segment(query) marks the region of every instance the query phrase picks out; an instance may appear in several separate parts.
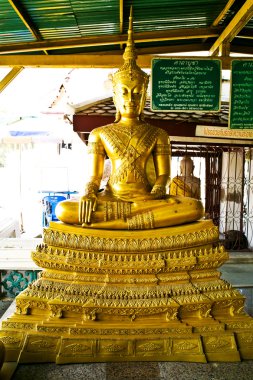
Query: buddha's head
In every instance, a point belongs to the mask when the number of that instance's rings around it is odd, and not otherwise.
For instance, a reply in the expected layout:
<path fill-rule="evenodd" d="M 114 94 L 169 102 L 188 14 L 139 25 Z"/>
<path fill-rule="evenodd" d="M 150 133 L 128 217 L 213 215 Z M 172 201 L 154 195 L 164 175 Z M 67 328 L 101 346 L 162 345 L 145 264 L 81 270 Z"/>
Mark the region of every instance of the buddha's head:
<path fill-rule="evenodd" d="M 128 41 L 123 55 L 124 63 L 122 67 L 114 74 L 113 79 L 114 102 L 116 107 L 117 112 L 116 121 L 119 121 L 120 117 L 135 118 L 141 115 L 145 105 L 146 99 L 146 94 L 148 85 L 149 77 L 145 72 L 140 69 L 136 62 L 137 56 L 134 45 L 132 23 L 132 7 L 131 10 L 129 20 Z"/>
<path fill-rule="evenodd" d="M 184 156 L 180 162 L 180 167 L 181 175 L 185 177 L 188 177 L 193 175 L 194 168 L 194 164 L 192 158 L 188 156 Z"/>

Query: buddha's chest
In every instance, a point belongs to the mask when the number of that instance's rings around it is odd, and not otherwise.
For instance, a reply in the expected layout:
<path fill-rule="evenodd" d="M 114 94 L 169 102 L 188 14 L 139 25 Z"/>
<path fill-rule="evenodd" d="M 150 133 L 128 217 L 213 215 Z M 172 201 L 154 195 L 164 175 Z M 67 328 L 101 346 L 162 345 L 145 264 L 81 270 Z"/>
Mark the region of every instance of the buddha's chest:
<path fill-rule="evenodd" d="M 109 157 L 117 159 L 118 158 L 123 158 L 129 160 L 130 162 L 139 158 L 143 158 L 144 159 L 149 156 L 153 148 L 155 143 L 155 139 L 151 137 L 151 134 L 149 130 L 141 128 L 118 128 L 114 127 L 116 128 L 111 128 L 104 132 L 102 136 L 104 146 Z"/>

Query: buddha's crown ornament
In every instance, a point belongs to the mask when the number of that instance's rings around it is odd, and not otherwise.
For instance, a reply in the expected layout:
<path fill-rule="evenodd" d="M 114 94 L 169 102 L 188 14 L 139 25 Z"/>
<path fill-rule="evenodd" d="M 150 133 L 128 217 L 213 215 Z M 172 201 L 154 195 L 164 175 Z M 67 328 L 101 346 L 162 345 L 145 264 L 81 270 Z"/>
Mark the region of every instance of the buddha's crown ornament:
<path fill-rule="evenodd" d="M 129 21 L 128 38 L 126 47 L 123 55 L 124 63 L 122 67 L 114 74 L 113 79 L 113 86 L 120 82 L 126 78 L 130 80 L 138 79 L 140 83 L 143 83 L 147 88 L 149 77 L 144 71 L 140 69 L 136 62 L 137 56 L 136 50 L 134 45 L 133 32 L 133 24 L 132 9 L 132 5 L 131 7 Z"/>

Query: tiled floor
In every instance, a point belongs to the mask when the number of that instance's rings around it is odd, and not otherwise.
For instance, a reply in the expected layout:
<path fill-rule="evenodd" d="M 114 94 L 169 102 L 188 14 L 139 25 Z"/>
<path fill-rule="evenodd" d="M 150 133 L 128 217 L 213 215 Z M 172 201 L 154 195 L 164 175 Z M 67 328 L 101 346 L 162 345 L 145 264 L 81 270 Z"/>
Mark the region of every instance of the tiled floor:
<path fill-rule="evenodd" d="M 253 263 L 237 264 L 229 264 L 225 263 L 221 268 L 222 278 L 226 280 L 232 284 L 234 286 L 239 287 L 237 288 L 243 287 L 241 288 L 248 287 L 253 287 Z"/>
<path fill-rule="evenodd" d="M 80 364 L 63 365 L 47 364 L 20 364 L 11 380 L 26 380 L 30 379 L 39 380 L 83 380 L 81 379 L 90 380 L 253 380 L 253 361 L 228 363 L 209 363 L 205 364 L 199 363 L 190 363 L 168 362 L 161 363 L 152 362 L 120 363 L 102 363 Z"/>
<path fill-rule="evenodd" d="M 0 317 L 2 316 L 9 307 L 13 301 L 13 299 L 7 298 L 2 298 L 4 299 L 0 300 Z"/>
<path fill-rule="evenodd" d="M 246 297 L 245 306 L 245 311 L 249 314 L 253 316 L 253 265 L 251 262 L 246 264 L 224 264 L 221 269 L 222 274 L 222 278 L 228 281 Z"/>
<path fill-rule="evenodd" d="M 244 287 L 240 288 L 237 288 L 241 293 L 242 294 L 246 297 L 245 306 L 245 310 L 249 315 L 253 316 L 253 287 Z"/>
<path fill-rule="evenodd" d="M 243 361 L 245 362 L 227 363 L 208 363 L 204 364 L 200 363 L 162 362 L 110 363 L 93 363 L 75 364 L 57 365 L 53 363 L 45 364 L 19 364 L 11 380 L 70 380 L 146 380 L 253 380 L 253 361 Z M 253 316 L 253 263 L 245 264 L 226 264 L 221 269 L 223 278 L 230 282 L 246 296 L 246 311 Z M 9 305 L 8 301 L 3 307 L 3 301 L 1 302 L 2 310 Z"/>

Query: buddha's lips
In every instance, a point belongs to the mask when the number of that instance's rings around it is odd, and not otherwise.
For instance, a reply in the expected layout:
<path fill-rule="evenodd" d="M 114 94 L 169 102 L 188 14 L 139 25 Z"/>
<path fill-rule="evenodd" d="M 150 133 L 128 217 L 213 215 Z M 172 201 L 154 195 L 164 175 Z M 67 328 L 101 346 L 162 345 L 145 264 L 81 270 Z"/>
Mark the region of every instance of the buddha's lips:
<path fill-rule="evenodd" d="M 132 105 L 126 105 L 124 108 L 127 110 L 132 110 L 136 109 L 136 106 L 131 104 Z"/>

